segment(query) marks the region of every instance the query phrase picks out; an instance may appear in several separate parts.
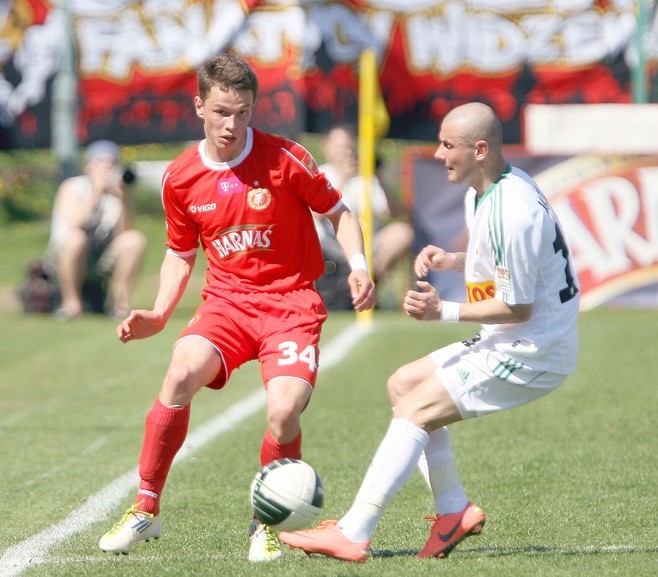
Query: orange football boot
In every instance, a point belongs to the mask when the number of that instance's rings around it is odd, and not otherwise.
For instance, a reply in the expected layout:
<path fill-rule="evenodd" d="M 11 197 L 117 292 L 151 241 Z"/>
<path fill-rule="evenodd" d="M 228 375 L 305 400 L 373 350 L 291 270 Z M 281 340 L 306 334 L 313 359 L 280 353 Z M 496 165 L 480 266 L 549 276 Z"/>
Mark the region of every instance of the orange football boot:
<path fill-rule="evenodd" d="M 433 523 L 429 537 L 424 547 L 416 556 L 422 558 L 435 557 L 444 558 L 463 540 L 472 535 L 477 535 L 481 533 L 485 522 L 484 512 L 477 506 L 469 502 L 465 510 L 459 513 L 444 515 L 429 516 L 425 518 Z"/>
<path fill-rule="evenodd" d="M 280 532 L 278 536 L 279 540 L 294 549 L 301 549 L 308 555 L 316 553 L 343 560 L 357 562 L 364 562 L 368 557 L 368 552 L 370 545 L 370 541 L 365 541 L 361 543 L 355 543 L 349 540 L 338 526 L 336 520 L 323 521 L 317 528 L 307 530 L 291 532 Z"/>

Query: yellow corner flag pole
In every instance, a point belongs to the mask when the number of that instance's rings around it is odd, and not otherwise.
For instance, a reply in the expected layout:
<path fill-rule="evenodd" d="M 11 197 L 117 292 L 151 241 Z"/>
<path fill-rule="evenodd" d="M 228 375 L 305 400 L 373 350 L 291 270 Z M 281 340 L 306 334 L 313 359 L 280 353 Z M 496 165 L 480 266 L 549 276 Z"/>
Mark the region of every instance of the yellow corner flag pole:
<path fill-rule="evenodd" d="M 372 184 L 375 172 L 375 147 L 377 138 L 382 137 L 388 131 L 389 119 L 379 86 L 376 53 L 370 48 L 361 53 L 359 65 L 359 101 L 358 146 L 359 172 L 363 184 L 359 200 L 359 212 L 364 236 L 366 256 L 369 268 L 373 270 L 372 242 L 373 238 L 373 219 L 371 198 L 372 190 Z M 362 321 L 368 321 L 372 320 L 373 310 L 357 312 L 357 320 Z"/>

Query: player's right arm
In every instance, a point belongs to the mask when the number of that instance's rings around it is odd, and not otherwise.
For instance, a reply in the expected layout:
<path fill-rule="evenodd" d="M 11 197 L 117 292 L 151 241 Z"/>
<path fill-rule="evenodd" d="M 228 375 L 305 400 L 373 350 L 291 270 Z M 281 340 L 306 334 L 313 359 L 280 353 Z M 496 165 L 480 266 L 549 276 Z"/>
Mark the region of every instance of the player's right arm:
<path fill-rule="evenodd" d="M 465 264 L 465 253 L 461 252 L 457 252 L 451 253 L 433 245 L 429 245 L 422 249 L 416 258 L 414 265 L 415 272 L 419 278 L 425 277 L 430 270 L 452 270 L 463 273 Z"/>
<path fill-rule="evenodd" d="M 130 315 L 117 327 L 117 336 L 124 343 L 131 340 L 147 338 L 156 334 L 163 330 L 168 320 L 185 291 L 195 263 L 196 255 L 182 257 L 169 251 L 165 254 L 160 273 L 160 285 L 153 309 L 149 310 L 140 309 L 131 311 Z"/>

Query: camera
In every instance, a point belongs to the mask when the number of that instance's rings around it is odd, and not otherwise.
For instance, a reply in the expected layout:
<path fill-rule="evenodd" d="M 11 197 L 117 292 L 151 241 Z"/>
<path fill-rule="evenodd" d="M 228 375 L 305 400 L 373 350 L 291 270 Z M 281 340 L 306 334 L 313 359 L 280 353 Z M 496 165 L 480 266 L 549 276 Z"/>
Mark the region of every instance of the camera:
<path fill-rule="evenodd" d="M 133 185 L 137 179 L 137 175 L 130 165 L 126 165 L 128 166 L 123 167 L 123 171 L 121 177 L 122 182 L 127 185 Z"/>
<path fill-rule="evenodd" d="M 137 179 L 136 173 L 130 165 L 125 165 L 119 164 L 115 166 L 112 172 L 112 181 L 117 185 L 131 185 L 135 183 Z"/>

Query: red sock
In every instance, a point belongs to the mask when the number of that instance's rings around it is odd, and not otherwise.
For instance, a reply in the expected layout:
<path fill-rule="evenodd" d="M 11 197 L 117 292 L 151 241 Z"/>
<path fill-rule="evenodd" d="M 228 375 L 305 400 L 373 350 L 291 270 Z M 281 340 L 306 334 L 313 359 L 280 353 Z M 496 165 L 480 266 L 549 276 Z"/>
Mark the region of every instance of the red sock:
<path fill-rule="evenodd" d="M 160 496 L 173 460 L 175 456 L 183 444 L 187 434 L 190 415 L 190 405 L 183 407 L 166 407 L 157 398 L 146 419 L 144 439 L 139 462 L 139 472 L 141 480 L 137 497 L 134 503 L 139 504 L 140 510 L 157 515 L 159 511 Z"/>
<path fill-rule="evenodd" d="M 260 455 L 261 467 L 276 459 L 286 458 L 301 459 L 302 433 L 300 432 L 297 437 L 288 443 L 280 444 L 275 441 L 268 428 L 264 435 L 261 447 Z"/>

